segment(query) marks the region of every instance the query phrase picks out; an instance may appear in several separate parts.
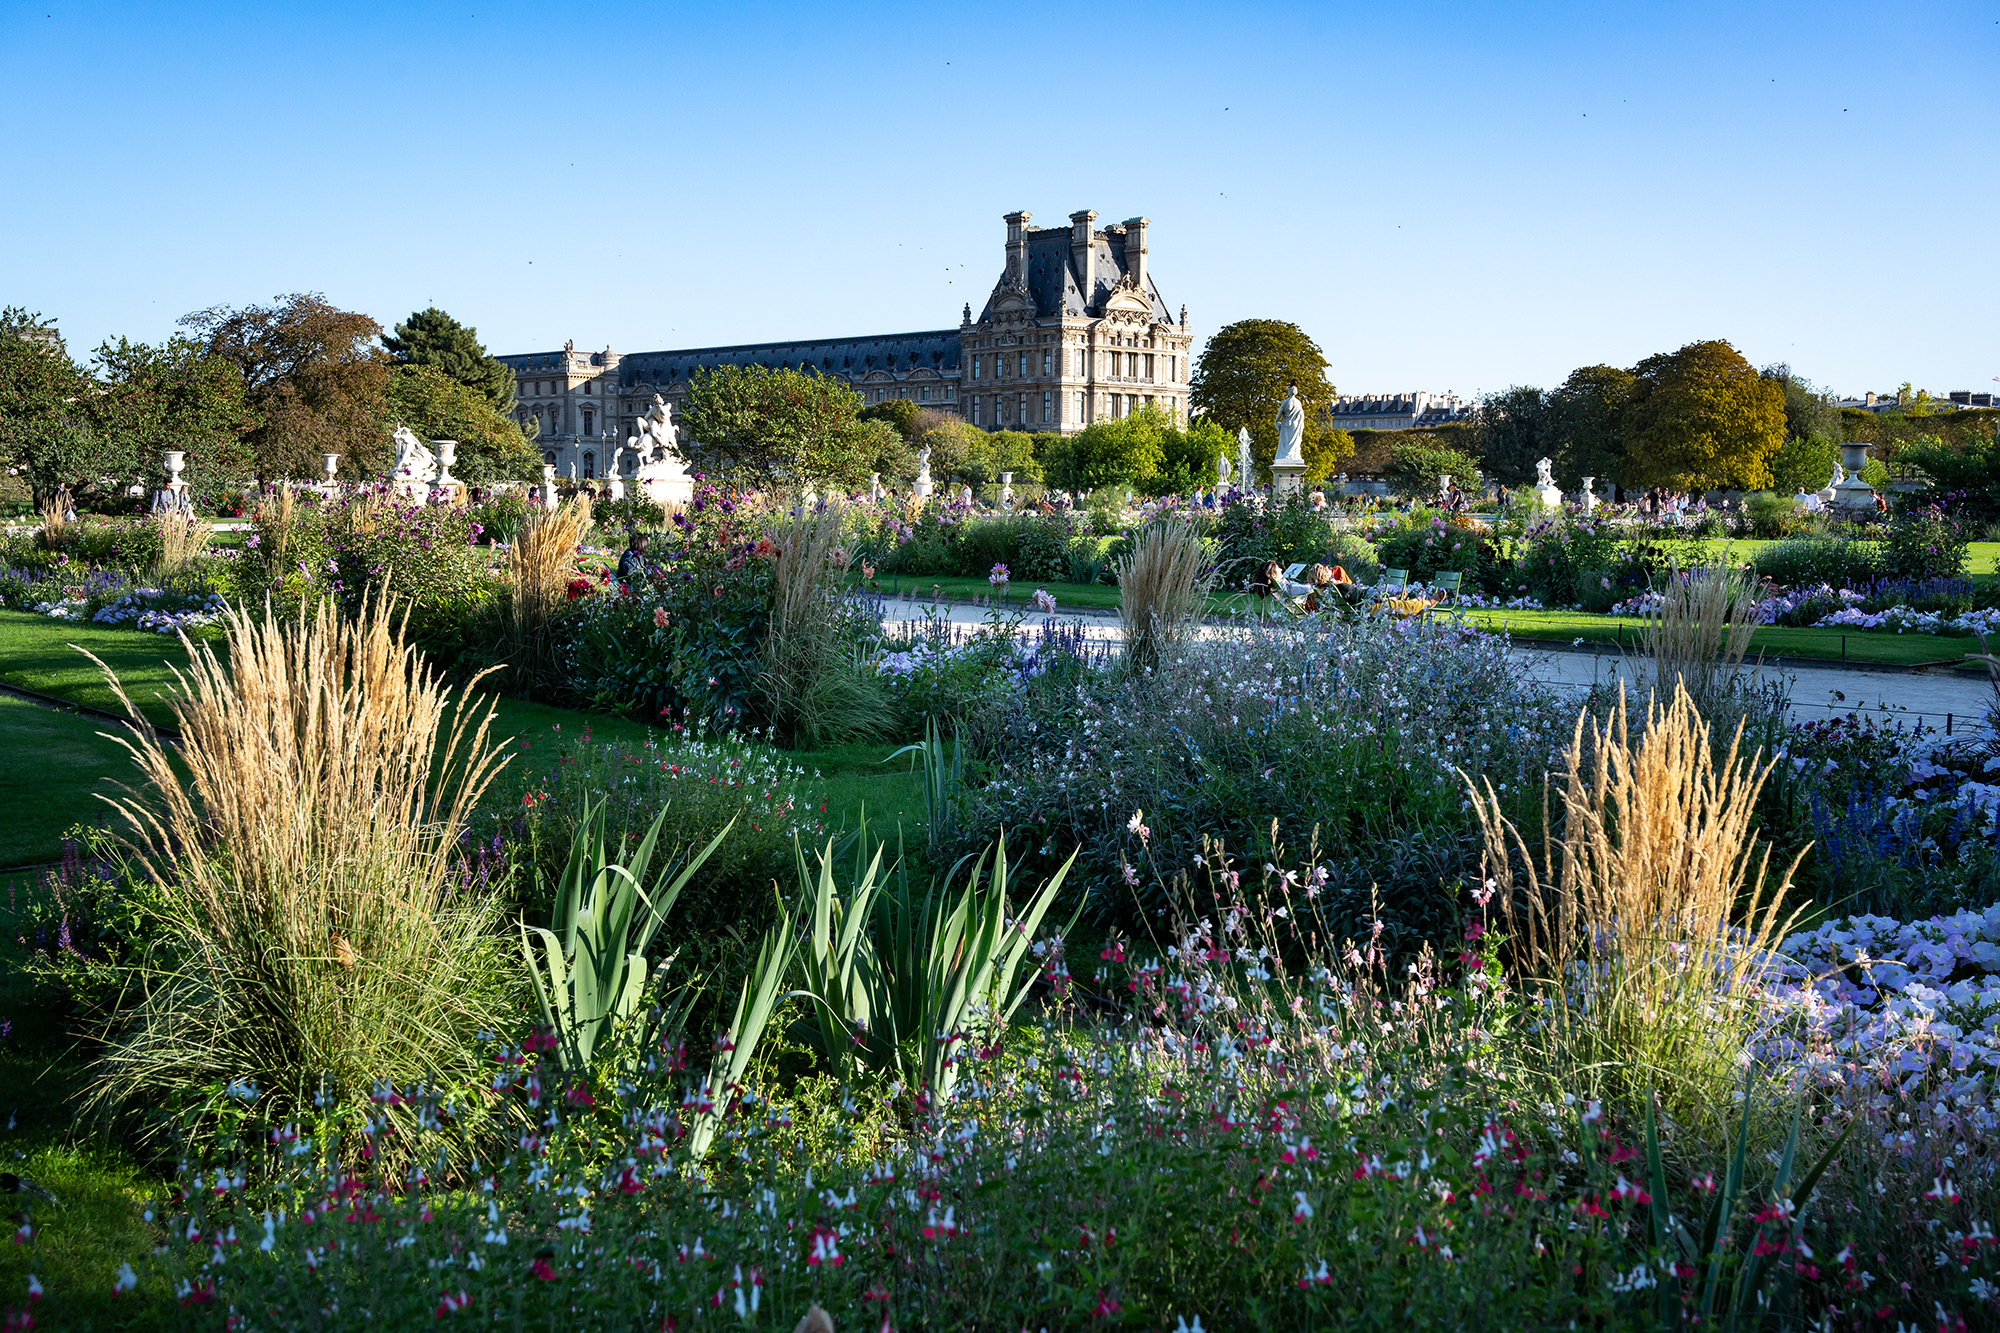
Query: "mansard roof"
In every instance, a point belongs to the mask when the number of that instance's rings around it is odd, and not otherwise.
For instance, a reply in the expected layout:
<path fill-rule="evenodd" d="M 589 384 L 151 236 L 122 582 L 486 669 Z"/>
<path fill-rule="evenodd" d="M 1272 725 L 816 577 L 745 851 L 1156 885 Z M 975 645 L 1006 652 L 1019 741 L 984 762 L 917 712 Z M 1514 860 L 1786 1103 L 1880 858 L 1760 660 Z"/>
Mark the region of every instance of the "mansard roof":
<path fill-rule="evenodd" d="M 803 367 L 855 378 L 871 371 L 956 370 L 959 362 L 959 335 L 956 329 L 843 338 L 788 341 L 703 348 L 627 353 L 619 361 L 619 384 L 626 387 L 638 384 L 661 384 L 691 378 L 695 371 L 729 365 L 796 369 Z M 495 358 L 515 369 L 529 371 L 563 365 L 563 352 L 508 355 Z"/>
<path fill-rule="evenodd" d="M 1028 228 L 1025 234 L 1028 252 L 1026 282 L 1034 300 L 1036 318 L 1085 317 L 1102 311 L 1105 301 L 1126 272 L 1122 245 L 1115 245 L 1103 231 L 1093 231 L 1093 279 L 1091 292 L 1082 292 L 1082 278 L 1073 261 L 1070 228 Z M 1173 321 L 1149 271 L 1146 281 L 1146 293 L 1155 320 L 1169 324 Z M 994 300 L 1006 279 L 1004 272 L 978 318 L 983 322 L 992 317 Z"/>

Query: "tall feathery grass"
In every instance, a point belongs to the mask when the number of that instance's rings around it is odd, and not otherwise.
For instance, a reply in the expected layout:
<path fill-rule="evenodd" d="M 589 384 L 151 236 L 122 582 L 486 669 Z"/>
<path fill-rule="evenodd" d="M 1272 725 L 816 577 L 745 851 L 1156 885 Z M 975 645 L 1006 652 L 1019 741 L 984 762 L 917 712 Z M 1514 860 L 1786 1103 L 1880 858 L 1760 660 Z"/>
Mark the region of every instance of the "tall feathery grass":
<path fill-rule="evenodd" d="M 1660 606 L 1645 616 L 1641 628 L 1641 652 L 1650 666 L 1654 686 L 1663 695 L 1682 685 L 1705 712 L 1733 690 L 1755 627 L 1756 582 L 1752 574 L 1726 566 L 1710 565 L 1673 573 L 1659 590 Z"/>
<path fill-rule="evenodd" d="M 1116 565 L 1120 592 L 1120 619 L 1124 634 L 1127 663 L 1146 670 L 1156 664 L 1162 651 L 1184 639 L 1197 619 L 1216 578 L 1208 544 L 1190 524 L 1175 521 L 1156 523 L 1141 534 L 1133 550 Z"/>
<path fill-rule="evenodd" d="M 777 551 L 763 673 L 758 681 L 770 716 L 781 733 L 808 748 L 880 736 L 893 721 L 893 711 L 878 677 L 857 654 L 841 624 L 847 614 L 831 559 L 839 545 L 844 513 L 838 505 L 827 505 L 778 519 L 768 534 Z"/>
<path fill-rule="evenodd" d="M 212 529 L 207 521 L 197 518 L 191 511 L 183 509 L 166 509 L 154 519 L 162 543 L 157 572 L 163 576 L 173 574 L 185 568 L 206 550 L 212 537 Z"/>
<path fill-rule="evenodd" d="M 162 743 L 107 668 L 104 673 L 133 720 L 126 741 L 144 782 L 112 802 L 125 817 L 134 867 L 155 887 L 161 945 L 132 966 L 127 980 L 136 998 L 107 1039 L 92 1093 L 98 1106 L 166 1108 L 198 1120 L 221 1105 L 228 1085 L 257 1089 L 263 1118 L 312 1120 L 316 1097 L 361 1114 L 375 1080 L 438 1084 L 476 1072 L 476 1033 L 514 1021 L 521 992 L 501 928 L 503 906 L 470 878 L 458 850 L 469 814 L 504 761 L 488 733 L 490 714 L 474 699 L 453 708 L 443 684 L 415 650 L 405 646 L 386 599 L 374 599 L 357 622 L 340 618 L 327 603 L 291 622 L 226 612 L 226 649 L 189 644 L 190 667 L 167 697 L 182 742 L 177 754 Z"/>
<path fill-rule="evenodd" d="M 1581 713 L 1567 755 L 1559 810 L 1545 807 L 1539 859 L 1507 816 L 1492 783 L 1467 783 L 1518 964 L 1546 999 L 1542 1031 L 1560 1062 L 1600 1095 L 1636 1098 L 1656 1089 L 1667 1114 L 1721 1141 L 1727 1137 L 1742 1056 L 1763 1020 L 1757 984 L 1772 951 L 1796 918 L 1782 907 L 1797 860 L 1775 877 L 1752 830 L 1757 796 L 1772 767 L 1760 754 L 1740 756 L 1741 725 L 1718 763 L 1707 724 L 1684 685 L 1665 706 L 1651 697 L 1640 738 L 1631 737 L 1623 694 L 1606 722 Z"/>
<path fill-rule="evenodd" d="M 42 526 L 42 542 L 45 547 L 52 550 L 59 548 L 66 537 L 70 526 L 64 500 L 59 497 L 41 502 L 38 508 Z"/>
<path fill-rule="evenodd" d="M 253 513 L 253 520 L 260 540 L 261 552 L 269 568 L 289 567 L 295 543 L 297 504 L 295 493 L 289 485 L 282 485 L 259 501 Z"/>
<path fill-rule="evenodd" d="M 549 624 L 566 599 L 569 582 L 575 575 L 575 557 L 592 524 L 592 505 L 587 493 L 580 492 L 551 511 L 533 505 L 508 554 L 507 589 L 503 611 L 510 660 L 519 683 L 530 684 L 552 674 L 554 664 L 550 659 Z"/>

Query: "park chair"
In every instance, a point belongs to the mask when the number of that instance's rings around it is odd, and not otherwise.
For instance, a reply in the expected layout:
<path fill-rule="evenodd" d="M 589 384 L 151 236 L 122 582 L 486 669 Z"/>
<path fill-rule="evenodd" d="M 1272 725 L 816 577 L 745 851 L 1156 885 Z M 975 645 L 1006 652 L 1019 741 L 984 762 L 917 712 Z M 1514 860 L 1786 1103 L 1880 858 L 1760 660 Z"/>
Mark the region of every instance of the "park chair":
<path fill-rule="evenodd" d="M 1381 572 L 1377 585 L 1378 592 L 1385 594 L 1405 589 L 1409 582 L 1409 571 L 1405 569 L 1388 568 L 1384 567 Z"/>
<path fill-rule="evenodd" d="M 1431 589 L 1439 601 L 1449 600 L 1455 597 L 1461 589 L 1463 578 L 1462 571 L 1439 572 L 1431 581 Z"/>

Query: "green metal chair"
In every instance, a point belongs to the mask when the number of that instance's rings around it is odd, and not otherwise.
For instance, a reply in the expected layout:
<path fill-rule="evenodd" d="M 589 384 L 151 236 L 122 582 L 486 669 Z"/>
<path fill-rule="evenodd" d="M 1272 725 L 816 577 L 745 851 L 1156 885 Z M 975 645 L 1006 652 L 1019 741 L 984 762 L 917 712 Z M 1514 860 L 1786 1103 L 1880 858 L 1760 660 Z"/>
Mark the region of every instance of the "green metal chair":
<path fill-rule="evenodd" d="M 1431 580 L 1431 591 L 1442 600 L 1452 600 L 1462 588 L 1463 572 L 1440 572 Z"/>
<path fill-rule="evenodd" d="M 1381 572 L 1376 586 L 1378 591 L 1385 593 L 1392 591 L 1399 591 L 1407 587 L 1409 580 L 1409 571 L 1405 569 L 1385 568 Z"/>

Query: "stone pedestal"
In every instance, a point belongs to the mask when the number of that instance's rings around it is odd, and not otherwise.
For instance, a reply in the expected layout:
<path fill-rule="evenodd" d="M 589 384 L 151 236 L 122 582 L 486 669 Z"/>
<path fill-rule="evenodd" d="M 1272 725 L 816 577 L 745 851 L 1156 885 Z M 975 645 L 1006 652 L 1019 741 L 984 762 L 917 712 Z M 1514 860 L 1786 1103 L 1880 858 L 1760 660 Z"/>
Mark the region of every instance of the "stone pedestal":
<path fill-rule="evenodd" d="M 1583 480 L 1583 487 L 1580 498 L 1583 511 L 1587 514 L 1593 512 L 1599 501 L 1594 492 L 1594 477 L 1586 476 Z"/>
<path fill-rule="evenodd" d="M 1304 493 L 1304 476 L 1307 466 L 1303 459 L 1289 459 L 1279 458 L 1272 463 L 1272 499 L 1274 503 L 1283 501 L 1287 496 Z"/>
<path fill-rule="evenodd" d="M 1859 476 L 1867 461 L 1867 445 L 1863 443 L 1845 443 L 1840 446 L 1842 454 L 1841 464 L 1847 476 L 1833 488 L 1834 496 L 1832 503 L 1837 508 L 1854 512 L 1873 511 L 1875 504 L 1874 489 Z"/>
<path fill-rule="evenodd" d="M 1563 506 L 1563 494 L 1558 486 L 1552 485 L 1534 487 L 1534 493 L 1538 501 L 1544 506 L 1553 510 L 1560 510 Z"/>
<path fill-rule="evenodd" d="M 1011 507 L 1014 498 L 1011 484 L 1012 472 L 1003 472 L 998 475 L 1001 484 L 1000 503 L 1003 507 Z"/>

